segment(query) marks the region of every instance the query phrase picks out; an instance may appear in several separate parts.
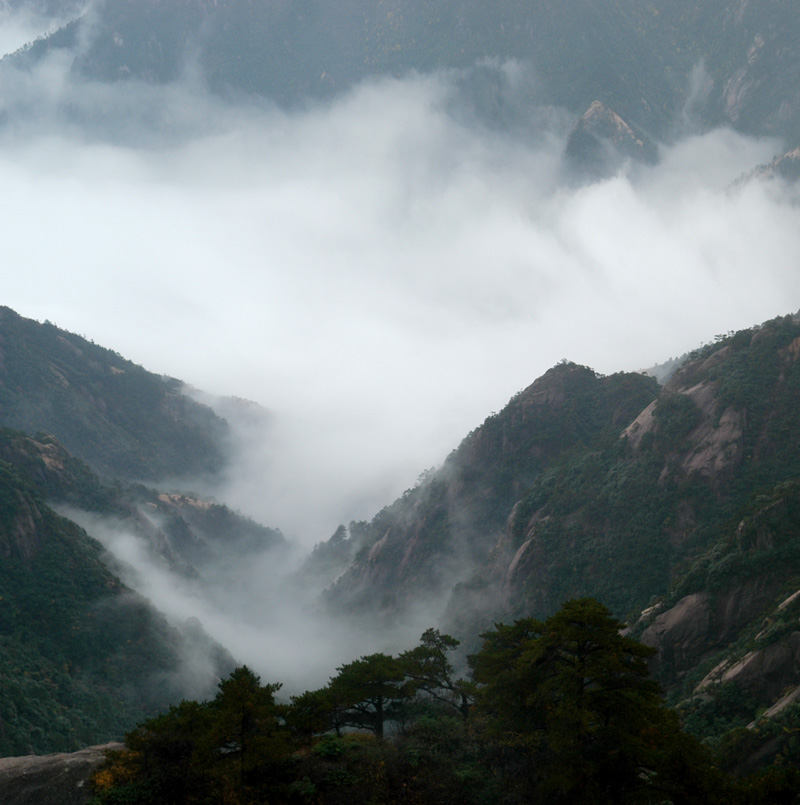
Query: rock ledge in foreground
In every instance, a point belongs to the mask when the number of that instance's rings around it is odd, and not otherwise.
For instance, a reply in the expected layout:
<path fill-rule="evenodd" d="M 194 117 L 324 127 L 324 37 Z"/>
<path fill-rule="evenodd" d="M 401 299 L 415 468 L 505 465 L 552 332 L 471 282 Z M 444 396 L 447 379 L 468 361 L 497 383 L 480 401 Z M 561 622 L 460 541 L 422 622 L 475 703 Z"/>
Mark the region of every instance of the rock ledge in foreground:
<path fill-rule="evenodd" d="M 0 801 L 5 805 L 85 805 L 91 795 L 88 784 L 89 777 L 105 759 L 105 750 L 122 748 L 122 744 L 110 743 L 91 747 L 72 753 L 0 758 Z"/>

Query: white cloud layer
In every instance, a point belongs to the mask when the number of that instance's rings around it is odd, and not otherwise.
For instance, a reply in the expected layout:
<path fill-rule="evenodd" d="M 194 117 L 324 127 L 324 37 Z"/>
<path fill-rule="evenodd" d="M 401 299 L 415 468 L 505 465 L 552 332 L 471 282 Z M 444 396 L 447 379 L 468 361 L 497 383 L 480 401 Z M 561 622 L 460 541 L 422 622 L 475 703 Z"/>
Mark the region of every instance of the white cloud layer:
<path fill-rule="evenodd" d="M 268 434 L 254 436 L 220 498 L 309 545 L 328 536 L 341 521 L 369 517 L 450 451 L 472 427 L 564 356 L 606 373 L 646 367 L 712 339 L 715 335 L 800 308 L 800 212 L 779 184 L 731 183 L 756 164 L 769 160 L 780 146 L 718 130 L 663 149 L 660 166 L 632 168 L 592 186 L 564 185 L 560 171 L 566 130 L 563 116 L 551 113 L 552 128 L 505 135 L 455 113 L 452 75 L 369 82 L 339 100 L 290 113 L 259 106 L 224 106 L 195 88 L 75 85 L 67 76 L 68 55 L 57 55 L 37 73 L 3 72 L 0 177 L 3 189 L 2 303 L 26 315 L 77 331 L 157 372 L 169 373 L 213 394 L 232 394 L 257 401 L 275 414 Z"/>
<path fill-rule="evenodd" d="M 349 619 L 321 611 L 315 599 L 317 591 L 304 582 L 301 587 L 288 574 L 287 557 L 273 551 L 242 557 L 230 557 L 226 567 L 205 568 L 196 578 L 188 579 L 171 570 L 163 559 L 154 554 L 147 542 L 119 521 L 64 507 L 60 512 L 81 525 L 113 555 L 112 566 L 128 585 L 154 604 L 182 632 L 193 622 L 200 622 L 205 633 L 229 651 L 237 663 L 246 664 L 261 674 L 264 682 L 281 682 L 283 698 L 324 686 L 337 667 L 362 655 L 378 651 L 394 654 L 416 645 L 422 632 L 434 622 L 439 611 L 414 612 L 379 626 L 365 619 Z M 172 684 L 186 696 L 203 696 L 216 685 L 216 668 L 208 654 L 208 645 L 198 642 L 181 661 Z"/>

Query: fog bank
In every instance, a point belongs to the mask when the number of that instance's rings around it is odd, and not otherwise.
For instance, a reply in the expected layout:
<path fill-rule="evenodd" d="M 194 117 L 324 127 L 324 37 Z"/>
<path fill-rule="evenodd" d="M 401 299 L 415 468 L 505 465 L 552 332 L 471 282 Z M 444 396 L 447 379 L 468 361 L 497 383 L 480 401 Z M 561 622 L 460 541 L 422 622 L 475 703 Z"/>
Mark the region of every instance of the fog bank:
<path fill-rule="evenodd" d="M 163 88 L 77 83 L 69 75 L 69 54 L 57 54 L 35 72 L 3 71 L 0 177 L 4 188 L 3 303 L 26 315 L 81 333 L 150 369 L 178 377 L 210 394 L 246 397 L 270 410 L 262 425 L 247 424 L 226 486 L 212 490 L 218 498 L 309 546 L 331 534 L 339 522 L 370 517 L 446 456 L 469 430 L 563 357 L 607 373 L 644 368 L 712 340 L 715 335 L 800 308 L 800 220 L 791 190 L 778 183 L 732 183 L 781 147 L 721 130 L 687 138 L 662 150 L 657 167 L 624 166 L 616 176 L 589 185 L 564 184 L 562 156 L 571 120 L 563 111 L 540 108 L 510 133 L 468 112 L 455 73 L 367 82 L 339 99 L 287 114 L 261 102 L 224 103 L 207 96 L 197 81 Z M 524 69 L 496 64 L 511 95 Z"/>

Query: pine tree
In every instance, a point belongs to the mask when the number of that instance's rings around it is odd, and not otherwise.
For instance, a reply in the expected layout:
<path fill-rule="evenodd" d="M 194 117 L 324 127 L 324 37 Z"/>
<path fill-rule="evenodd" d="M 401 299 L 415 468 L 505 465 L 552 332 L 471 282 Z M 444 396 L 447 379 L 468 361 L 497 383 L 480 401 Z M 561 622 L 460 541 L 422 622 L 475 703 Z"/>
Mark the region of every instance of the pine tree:
<path fill-rule="evenodd" d="M 500 625 L 485 635 L 483 649 L 470 659 L 475 680 L 480 686 L 476 707 L 493 741 L 495 763 L 523 793 L 542 803 L 600 804 L 668 801 L 711 802 L 718 795 L 710 781 L 717 776 L 701 747 L 680 731 L 677 716 L 664 705 L 658 685 L 648 677 L 647 659 L 653 651 L 621 633 L 622 626 L 603 605 L 591 598 L 568 601 L 559 612 L 542 622 L 531 619 L 517 621 L 512 626 Z"/>

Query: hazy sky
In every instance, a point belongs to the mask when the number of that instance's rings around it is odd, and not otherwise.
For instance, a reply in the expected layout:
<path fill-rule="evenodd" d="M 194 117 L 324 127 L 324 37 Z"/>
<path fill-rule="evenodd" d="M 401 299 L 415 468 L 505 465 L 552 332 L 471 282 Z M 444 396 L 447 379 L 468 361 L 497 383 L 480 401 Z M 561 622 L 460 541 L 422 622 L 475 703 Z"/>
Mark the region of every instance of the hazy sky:
<path fill-rule="evenodd" d="M 0 182 L 3 188 L 2 302 L 27 317 L 47 319 L 121 353 L 151 370 L 175 376 L 210 393 L 251 398 L 274 412 L 272 429 L 252 442 L 223 498 L 244 511 L 310 544 L 328 536 L 340 521 L 368 517 L 414 482 L 421 470 L 439 463 L 469 430 L 563 357 L 607 373 L 648 367 L 715 337 L 800 308 L 800 213 L 779 184 L 730 184 L 753 166 L 771 159 L 780 143 L 748 140 L 725 130 L 687 138 L 663 150 L 658 168 L 633 168 L 591 186 L 564 186 L 559 173 L 567 126 L 564 115 L 551 112 L 552 128 L 506 136 L 454 114 L 453 75 L 365 83 L 344 98 L 289 114 L 261 106 L 222 106 L 191 87 L 75 86 L 66 76 L 68 59 L 56 57 L 35 74 L 0 75 Z"/>
<path fill-rule="evenodd" d="M 6 2 L 0 1 L 0 55 L 14 52 L 37 37 L 52 29 L 56 21 L 47 19 L 29 10 L 22 11 L 10 9 Z"/>

